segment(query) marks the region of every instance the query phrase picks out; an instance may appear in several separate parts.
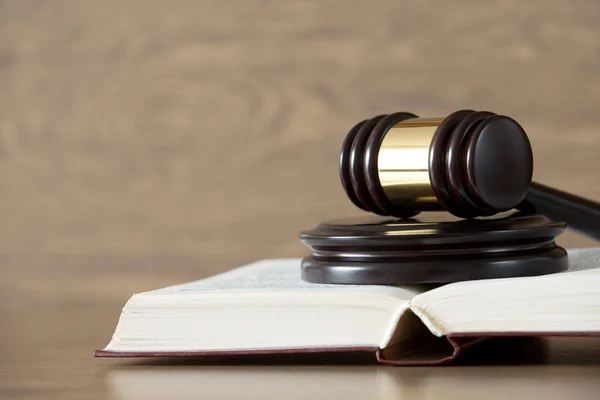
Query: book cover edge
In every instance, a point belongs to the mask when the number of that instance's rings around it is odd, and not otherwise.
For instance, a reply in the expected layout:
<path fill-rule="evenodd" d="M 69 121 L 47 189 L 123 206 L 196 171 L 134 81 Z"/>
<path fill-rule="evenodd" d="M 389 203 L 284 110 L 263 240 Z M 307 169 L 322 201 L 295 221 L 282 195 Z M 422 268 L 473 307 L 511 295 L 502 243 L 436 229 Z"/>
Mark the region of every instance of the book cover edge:
<path fill-rule="evenodd" d="M 145 358 L 168 357 L 216 357 L 262 355 L 300 354 L 347 353 L 361 352 L 374 353 L 378 363 L 386 365 L 411 366 L 441 365 L 451 363 L 465 351 L 483 341 L 489 338 L 510 337 L 591 337 L 600 336 L 600 331 L 572 332 L 463 332 L 451 333 L 445 336 L 452 349 L 452 354 L 437 359 L 425 360 L 401 360 L 386 359 L 383 355 L 382 348 L 365 346 L 345 347 L 294 348 L 286 349 L 259 349 L 237 350 L 191 351 L 165 351 L 157 352 L 129 351 L 118 351 L 96 350 L 93 355 L 97 358 Z"/>

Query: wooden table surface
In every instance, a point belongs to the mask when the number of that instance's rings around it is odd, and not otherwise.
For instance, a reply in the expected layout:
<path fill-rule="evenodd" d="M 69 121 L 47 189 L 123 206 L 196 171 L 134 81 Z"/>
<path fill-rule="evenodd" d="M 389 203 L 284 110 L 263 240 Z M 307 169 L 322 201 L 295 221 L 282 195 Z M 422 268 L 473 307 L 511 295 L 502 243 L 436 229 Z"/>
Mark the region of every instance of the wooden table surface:
<path fill-rule="evenodd" d="M 105 346 L 113 332 L 122 307 L 134 288 L 139 291 L 190 280 L 206 274 L 199 271 L 199 260 L 182 257 L 163 257 L 157 255 L 140 257 L 90 256 L 0 257 L 5 277 L 0 283 L 0 399 L 106 399 L 117 400 L 150 399 L 328 399 L 337 397 L 347 399 L 495 399 L 518 398 L 565 399 L 596 399 L 600 388 L 600 338 L 536 340 L 516 339 L 493 341 L 466 355 L 457 365 L 438 367 L 397 367 L 377 366 L 370 355 L 230 358 L 171 360 L 94 359 L 93 350 Z M 164 265 L 178 265 L 177 273 L 167 273 Z M 224 266 L 215 264 L 210 268 L 220 269 Z"/>
<path fill-rule="evenodd" d="M 600 201 L 600 137 L 600 10 L 597 0 L 413 1 L 285 1 L 151 0 L 57 1 L 1 0 L 0 15 L 0 399 L 169 398 L 172 391 L 180 398 L 445 398 L 564 398 L 597 398 L 600 357 L 598 340 L 500 343 L 452 368 L 383 368 L 372 365 L 322 365 L 330 359 L 255 360 L 242 366 L 226 359 L 191 365 L 150 365 L 146 362 L 92 359 L 92 351 L 107 344 L 122 306 L 132 293 L 200 278 L 259 258 L 305 255 L 297 233 L 327 219 L 362 214 L 345 197 L 338 179 L 337 156 L 345 133 L 356 121 L 382 113 L 410 111 L 423 116 L 442 116 L 465 107 L 510 115 L 526 128 L 535 152 L 535 180 Z M 598 244 L 568 231 L 558 241 L 566 247 L 586 247 Z"/>

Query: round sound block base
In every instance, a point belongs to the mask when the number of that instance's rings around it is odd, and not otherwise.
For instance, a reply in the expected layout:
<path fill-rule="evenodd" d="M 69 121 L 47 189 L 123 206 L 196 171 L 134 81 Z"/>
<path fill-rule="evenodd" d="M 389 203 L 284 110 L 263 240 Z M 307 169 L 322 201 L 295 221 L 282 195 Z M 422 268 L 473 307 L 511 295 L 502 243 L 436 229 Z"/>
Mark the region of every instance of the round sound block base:
<path fill-rule="evenodd" d="M 565 224 L 550 221 L 546 216 L 516 213 L 494 218 L 440 221 L 420 219 L 401 220 L 376 217 L 340 220 L 324 223 L 309 231 L 302 232 L 300 238 L 311 250 L 311 255 L 303 259 L 301 266 L 302 279 L 312 283 L 375 285 L 394 285 L 432 283 L 437 284 L 471 280 L 543 275 L 565 271 L 568 266 L 568 258 L 565 250 L 555 244 L 554 238 L 565 230 Z"/>

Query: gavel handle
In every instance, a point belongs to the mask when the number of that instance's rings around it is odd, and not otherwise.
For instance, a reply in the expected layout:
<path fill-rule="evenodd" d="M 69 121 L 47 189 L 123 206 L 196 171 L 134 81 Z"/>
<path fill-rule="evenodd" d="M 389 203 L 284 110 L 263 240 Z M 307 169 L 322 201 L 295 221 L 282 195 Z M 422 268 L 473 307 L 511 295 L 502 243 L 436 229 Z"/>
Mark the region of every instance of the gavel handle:
<path fill-rule="evenodd" d="M 532 182 L 524 201 L 518 208 L 525 210 L 531 211 L 531 206 L 538 213 L 544 214 L 554 220 L 566 222 L 567 227 L 594 239 L 600 240 L 600 203 L 571 194 L 534 182 Z"/>

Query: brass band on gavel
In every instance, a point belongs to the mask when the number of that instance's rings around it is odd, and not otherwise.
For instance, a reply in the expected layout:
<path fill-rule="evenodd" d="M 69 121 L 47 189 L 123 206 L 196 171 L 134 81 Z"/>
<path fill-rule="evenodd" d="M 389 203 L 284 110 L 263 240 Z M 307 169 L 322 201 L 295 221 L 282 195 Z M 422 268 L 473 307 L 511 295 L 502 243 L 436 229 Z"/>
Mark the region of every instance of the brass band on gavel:
<path fill-rule="evenodd" d="M 439 118 L 413 118 L 396 123 L 391 127 L 382 140 L 378 155 L 377 167 L 380 184 L 386 196 L 393 204 L 408 208 L 416 208 L 422 210 L 439 210 L 444 208 L 439 203 L 433 190 L 429 176 L 429 150 L 431 142 L 437 128 L 443 119 Z"/>

